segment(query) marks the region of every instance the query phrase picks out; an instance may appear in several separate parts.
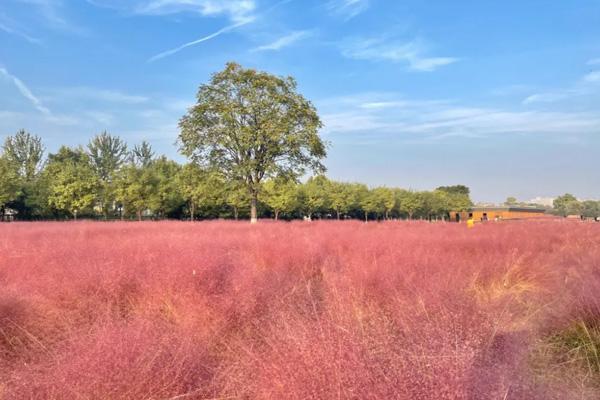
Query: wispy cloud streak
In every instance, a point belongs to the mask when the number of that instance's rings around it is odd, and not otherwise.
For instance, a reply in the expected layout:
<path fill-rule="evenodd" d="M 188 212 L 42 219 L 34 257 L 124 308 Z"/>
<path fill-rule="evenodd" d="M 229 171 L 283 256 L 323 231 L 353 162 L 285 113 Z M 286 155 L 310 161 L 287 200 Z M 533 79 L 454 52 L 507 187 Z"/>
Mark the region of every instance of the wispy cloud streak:
<path fill-rule="evenodd" d="M 18 29 L 13 27 L 6 23 L 6 21 L 1 21 L 5 18 L 0 17 L 0 31 L 4 31 L 4 32 L 21 38 L 32 44 L 40 45 L 43 44 L 41 40 L 33 37 Z"/>
<path fill-rule="evenodd" d="M 22 96 L 28 100 L 37 110 L 48 117 L 52 117 L 51 111 L 42 104 L 42 103 L 31 91 L 19 78 L 11 74 L 4 68 L 0 66 L 0 75 L 12 82 L 16 87 Z"/>
<path fill-rule="evenodd" d="M 311 31 L 297 31 L 289 34 L 278 39 L 271 43 L 253 49 L 253 51 L 277 51 L 289 46 L 311 35 Z"/>
<path fill-rule="evenodd" d="M 417 41 L 406 42 L 388 41 L 379 37 L 378 39 L 361 39 L 348 42 L 342 45 L 342 54 L 348 58 L 373 61 L 389 61 L 393 62 L 406 63 L 410 69 L 415 71 L 430 72 L 442 67 L 459 61 L 459 58 L 449 57 L 432 57 L 426 56 L 426 48 L 421 42 Z"/>
<path fill-rule="evenodd" d="M 244 21 L 253 13 L 256 8 L 256 0 L 132 0 L 128 1 L 118 0 L 85 0 L 91 4 L 100 7 L 111 8 L 142 15 L 166 15 L 187 12 L 197 13 L 203 16 L 211 16 L 226 15 L 232 21 L 236 23 Z"/>
<path fill-rule="evenodd" d="M 333 0 L 326 4 L 331 13 L 342 17 L 346 20 L 349 20 L 357 16 L 365 11 L 369 8 L 369 0 Z"/>
<path fill-rule="evenodd" d="M 244 15 L 239 21 L 231 25 L 225 27 L 213 33 L 193 41 L 187 42 L 180 46 L 160 53 L 147 60 L 148 64 L 175 54 L 185 49 L 202 43 L 215 38 L 221 35 L 232 31 L 243 26 L 251 23 L 258 19 L 260 15 Z M 263 15 L 268 13 L 274 9 L 293 0 L 281 0 L 264 11 L 261 15 Z"/>
<path fill-rule="evenodd" d="M 524 111 L 489 107 L 477 107 L 465 106 L 452 101 L 420 100 L 412 100 L 390 94 L 360 94 L 360 95 L 329 99 L 316 102 L 323 115 L 324 133 L 336 135 L 348 135 L 368 137 L 376 133 L 384 139 L 395 136 L 439 140 L 452 137 L 486 137 L 509 134 L 554 135 L 571 136 L 600 133 L 600 118 L 595 112 Z"/>
<path fill-rule="evenodd" d="M 199 44 L 215 38 L 223 34 L 227 33 L 252 22 L 252 18 L 242 22 L 227 26 L 213 33 L 193 41 L 188 42 L 175 48 L 162 52 L 148 59 L 148 62 L 151 63 L 164 58 L 175 54 L 185 49 Z"/>

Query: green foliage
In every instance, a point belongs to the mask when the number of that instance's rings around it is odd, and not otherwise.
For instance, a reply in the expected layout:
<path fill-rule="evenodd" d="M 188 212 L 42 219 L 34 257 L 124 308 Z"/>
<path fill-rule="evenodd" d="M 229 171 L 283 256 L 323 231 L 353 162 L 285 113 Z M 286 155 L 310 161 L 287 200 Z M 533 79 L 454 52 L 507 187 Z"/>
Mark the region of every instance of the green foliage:
<path fill-rule="evenodd" d="M 442 186 L 437 188 L 436 190 L 445 192 L 449 194 L 454 194 L 466 196 L 470 196 L 470 190 L 467 186 L 463 185 L 456 185 L 452 186 Z"/>
<path fill-rule="evenodd" d="M 0 158 L 0 209 L 3 213 L 5 205 L 18 197 L 20 185 L 20 178 L 13 163 L 3 155 Z"/>
<path fill-rule="evenodd" d="M 465 211 L 473 205 L 473 204 L 470 198 L 470 190 L 467 186 L 463 185 L 456 185 L 452 186 L 446 186 L 438 187 L 435 191 L 444 192 L 447 194 L 448 204 L 448 211 Z"/>
<path fill-rule="evenodd" d="M 307 168 L 316 171 L 324 171 L 321 161 L 326 155 L 326 149 L 318 134 L 321 122 L 313 105 L 298 93 L 296 83 L 292 77 L 282 78 L 251 69 L 245 69 L 234 63 L 228 63 L 224 70 L 213 75 L 210 83 L 202 85 L 199 90 L 196 104 L 180 121 L 181 132 L 179 136 L 180 149 L 182 153 L 206 168 L 218 170 L 228 179 L 244 185 L 251 197 L 252 217 L 256 219 L 256 203 L 263 179 L 280 176 L 296 177 L 303 174 Z"/>
<path fill-rule="evenodd" d="M 45 149 L 39 136 L 32 135 L 24 130 L 20 130 L 13 136 L 7 137 L 2 148 L 4 157 L 14 166 L 18 175 L 25 181 L 29 181 L 34 179 L 41 169 Z"/>
<path fill-rule="evenodd" d="M 130 164 L 123 168 L 118 174 L 116 180 L 115 198 L 123 208 L 123 215 L 129 215 L 133 212 L 141 221 L 143 212 L 152 208 L 158 191 L 159 182 L 153 169 L 148 166 L 138 166 L 134 164 Z"/>
<path fill-rule="evenodd" d="M 600 201 L 596 201 L 588 200 L 589 201 L 584 201 L 581 206 L 581 211 L 583 216 L 589 218 L 595 218 L 600 217 Z"/>
<path fill-rule="evenodd" d="M 383 211 L 384 207 L 380 197 L 379 198 L 376 191 L 367 189 L 366 191 L 362 190 L 360 197 L 360 205 L 364 212 L 365 220 L 368 220 L 369 213 L 375 213 L 377 216 Z"/>
<path fill-rule="evenodd" d="M 423 203 L 422 205 L 423 198 L 413 191 L 409 191 L 400 189 L 395 192 L 399 210 L 402 213 L 407 215 L 409 219 L 412 219 L 414 215 L 418 210 L 423 208 Z"/>
<path fill-rule="evenodd" d="M 49 162 L 47 167 L 45 173 L 50 182 L 48 190 L 48 202 L 50 206 L 58 210 L 65 211 L 75 216 L 84 212 L 91 211 L 97 193 L 100 187 L 100 182 L 92 167 L 90 158 L 81 148 L 71 149 L 64 146 L 59 149 L 58 153 L 49 156 Z"/>
<path fill-rule="evenodd" d="M 249 209 L 248 205 L 250 204 L 250 196 L 248 192 L 245 187 L 236 181 L 230 181 L 225 183 L 225 200 L 226 204 L 232 208 L 234 213 L 234 217 L 236 220 L 239 218 L 239 214 L 240 210 Z"/>
<path fill-rule="evenodd" d="M 195 219 L 196 212 L 198 208 L 202 208 L 217 207 L 225 201 L 225 183 L 219 173 L 214 171 L 204 169 L 195 163 L 188 163 L 181 168 L 176 177 L 177 186 L 181 194 L 182 199 L 187 202 L 189 209 L 191 221 Z"/>
<path fill-rule="evenodd" d="M 97 194 L 97 204 L 106 219 L 114 199 L 115 192 L 114 181 L 117 173 L 127 160 L 129 156 L 126 143 L 117 136 L 113 136 L 105 131 L 91 139 L 87 147 L 91 165 L 100 183 L 100 189 Z"/>
<path fill-rule="evenodd" d="M 163 155 L 152 162 L 150 167 L 155 175 L 157 182 L 157 190 L 152 199 L 151 209 L 158 218 L 166 218 L 174 213 L 181 207 L 183 200 L 178 188 L 177 179 L 181 166 L 174 161 L 168 159 Z"/>
<path fill-rule="evenodd" d="M 578 202 L 577 198 L 571 194 L 567 193 L 554 199 L 553 204 L 554 212 L 560 215 L 565 216 L 570 215 L 571 211 L 575 208 L 574 204 Z"/>
<path fill-rule="evenodd" d="M 91 164 L 95 171 L 101 181 L 106 182 L 111 180 L 113 176 L 126 161 L 128 155 L 126 143 L 117 136 L 113 136 L 106 132 L 95 136 L 87 145 Z"/>
<path fill-rule="evenodd" d="M 560 361 L 566 364 L 577 364 L 591 373 L 596 374 L 596 378 L 600 380 L 600 322 L 596 319 L 580 320 L 575 322 L 565 329 L 550 337 L 548 341 L 555 356 L 561 359 Z"/>
<path fill-rule="evenodd" d="M 278 220 L 280 213 L 289 214 L 293 212 L 299 205 L 298 192 L 298 186 L 293 180 L 285 179 L 273 179 L 266 181 L 263 187 L 262 196 L 263 202 L 272 209 L 276 220 Z"/>
<path fill-rule="evenodd" d="M 356 184 L 346 183 L 331 181 L 330 186 L 330 198 L 331 206 L 336 213 L 337 219 L 340 219 L 341 214 L 347 214 L 354 208 L 359 207 L 359 191 Z"/>
<path fill-rule="evenodd" d="M 330 206 L 330 200 L 329 196 L 330 190 L 330 181 L 323 175 L 319 175 L 314 177 L 309 178 L 307 182 L 302 187 L 300 193 L 305 214 L 309 219 L 316 213 L 322 214 L 326 212 Z"/>
<path fill-rule="evenodd" d="M 135 145 L 131 152 L 131 161 L 135 164 L 142 167 L 147 167 L 151 164 L 155 157 L 155 154 L 150 144 L 146 141 L 142 141 L 140 145 Z"/>
<path fill-rule="evenodd" d="M 375 196 L 377 200 L 378 206 L 378 213 L 384 214 L 385 219 L 389 219 L 391 213 L 396 206 L 396 198 L 393 190 L 386 187 L 378 187 L 373 190 Z"/>

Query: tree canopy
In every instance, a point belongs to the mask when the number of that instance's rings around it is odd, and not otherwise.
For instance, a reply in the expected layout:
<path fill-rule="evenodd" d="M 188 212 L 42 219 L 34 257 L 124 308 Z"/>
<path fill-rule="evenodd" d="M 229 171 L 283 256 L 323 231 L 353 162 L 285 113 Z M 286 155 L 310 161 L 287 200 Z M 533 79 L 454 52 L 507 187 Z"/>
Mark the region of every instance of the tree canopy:
<path fill-rule="evenodd" d="M 181 152 L 204 167 L 217 170 L 230 180 L 239 182 L 245 186 L 251 198 L 251 219 L 257 221 L 257 203 L 262 181 L 267 178 L 276 177 L 295 178 L 305 173 L 307 169 L 320 173 L 326 169 L 321 161 L 326 155 L 326 146 L 317 133 L 322 125 L 315 107 L 298 92 L 295 80 L 290 77 L 284 78 L 251 69 L 246 69 L 235 63 L 228 63 L 224 70 L 213 75 L 209 83 L 202 85 L 198 91 L 197 102 L 181 120 L 179 140 Z"/>

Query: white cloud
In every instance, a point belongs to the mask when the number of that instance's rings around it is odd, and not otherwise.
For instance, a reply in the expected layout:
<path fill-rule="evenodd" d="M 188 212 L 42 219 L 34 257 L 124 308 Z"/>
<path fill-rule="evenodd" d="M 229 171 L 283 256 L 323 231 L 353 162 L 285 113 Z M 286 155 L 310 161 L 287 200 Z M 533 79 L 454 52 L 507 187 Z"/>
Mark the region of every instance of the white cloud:
<path fill-rule="evenodd" d="M 206 36 L 200 38 L 183 44 L 179 46 L 169 50 L 160 53 L 155 55 L 147 60 L 151 63 L 164 58 L 175 54 L 189 47 L 191 47 L 207 41 L 217 37 L 223 34 L 234 30 L 237 28 L 247 24 L 251 22 L 251 20 L 246 21 L 230 25 L 215 32 Z"/>
<path fill-rule="evenodd" d="M 600 71 L 592 71 L 581 78 L 577 81 L 566 88 L 545 92 L 535 93 L 525 98 L 522 102 L 523 105 L 529 105 L 537 103 L 552 103 L 572 99 L 576 97 L 591 96 L 598 93 L 598 85 L 595 84 L 600 82 Z"/>
<path fill-rule="evenodd" d="M 252 15 L 256 8 L 256 4 L 255 0 L 87 0 L 88 2 L 97 6 L 125 10 L 136 14 L 153 15 L 166 15 L 187 12 L 197 13 L 203 16 L 218 16 L 222 15 L 226 16 L 235 23 L 243 22 L 252 19 Z"/>
<path fill-rule="evenodd" d="M 19 78 L 11 74 L 4 68 L 0 66 L 0 75 L 6 79 L 12 82 L 23 97 L 27 99 L 38 111 L 47 116 L 52 116 L 51 111 L 46 107 L 43 104 Z"/>
<path fill-rule="evenodd" d="M 327 3 L 328 8 L 332 14 L 340 16 L 347 20 L 351 19 L 364 12 L 369 8 L 369 0 L 332 0 Z"/>
<path fill-rule="evenodd" d="M 177 4 L 189 6 L 192 5 L 206 5 L 200 9 L 206 15 L 214 15 L 225 10 L 229 10 L 234 23 L 223 28 L 213 33 L 195 40 L 188 42 L 176 47 L 157 54 L 148 59 L 150 63 L 175 54 L 185 49 L 202 43 L 215 38 L 223 34 L 233 31 L 258 19 L 261 16 L 250 13 L 256 9 L 254 0 L 221 0 L 217 2 L 216 0 L 156 0 L 152 2 L 166 5 L 171 4 Z M 265 10 L 261 15 L 268 13 L 275 8 L 293 0 L 281 0 Z"/>
<path fill-rule="evenodd" d="M 481 137 L 508 134 L 554 134 L 564 136 L 575 136 L 581 134 L 600 134 L 600 115 L 592 112 L 568 112 L 518 111 L 506 109 L 485 107 L 467 107 L 448 100 L 409 100 L 396 95 L 396 101 L 391 94 L 371 94 L 328 99 L 316 103 L 323 116 L 325 134 L 335 134 L 384 135 L 381 137 L 400 135 L 423 139 L 441 139 L 455 137 Z"/>
<path fill-rule="evenodd" d="M 35 13 L 41 15 L 44 19 L 46 24 L 52 28 L 64 31 L 78 33 L 83 33 L 86 29 L 76 26 L 65 18 L 64 13 L 65 4 L 64 0 L 7 0 L 28 5 L 33 9 Z"/>
<path fill-rule="evenodd" d="M 311 31 L 297 31 L 289 34 L 278 39 L 271 43 L 257 47 L 252 51 L 277 51 L 289 46 L 311 35 Z"/>
<path fill-rule="evenodd" d="M 0 31 L 4 31 L 4 32 L 24 39 L 30 43 L 38 45 L 42 45 L 42 41 L 39 39 L 31 36 L 21 30 L 20 28 L 16 27 L 14 22 L 8 20 L 5 16 L 0 14 Z"/>
<path fill-rule="evenodd" d="M 591 83 L 593 83 L 600 82 L 600 71 L 593 71 L 584 76 L 583 80 L 586 82 Z"/>
<path fill-rule="evenodd" d="M 404 42 L 392 41 L 388 41 L 379 37 L 378 39 L 361 39 L 352 41 L 342 45 L 342 54 L 348 58 L 373 61 L 387 61 L 405 63 L 411 70 L 427 72 L 433 71 L 440 67 L 454 63 L 459 59 L 452 57 L 429 57 L 425 55 L 426 51 L 425 46 L 419 41 Z"/>
<path fill-rule="evenodd" d="M 523 105 L 528 105 L 536 103 L 551 103 L 562 100 L 568 97 L 568 92 L 556 93 L 548 92 L 546 93 L 537 93 L 529 96 L 525 98 L 522 102 Z"/>
<path fill-rule="evenodd" d="M 587 65 L 600 65 L 600 58 L 594 58 L 596 59 L 592 59 L 587 62 Z"/>

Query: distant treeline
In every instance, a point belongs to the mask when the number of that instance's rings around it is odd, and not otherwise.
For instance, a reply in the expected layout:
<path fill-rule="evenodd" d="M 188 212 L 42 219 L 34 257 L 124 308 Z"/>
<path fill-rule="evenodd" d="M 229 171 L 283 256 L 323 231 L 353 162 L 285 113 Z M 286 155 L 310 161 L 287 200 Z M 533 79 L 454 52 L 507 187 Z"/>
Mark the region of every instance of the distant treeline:
<path fill-rule="evenodd" d="M 146 141 L 131 148 L 120 138 L 104 132 L 92 138 L 86 147 L 62 147 L 55 153 L 46 155 L 41 138 L 22 130 L 5 140 L 0 155 L 0 214 L 19 220 L 56 220 L 77 218 L 122 219 L 188 219 L 247 218 L 249 214 L 250 195 L 245 187 L 214 170 L 203 168 L 192 162 L 182 165 L 163 156 L 157 156 Z M 315 175 L 302 184 L 293 179 L 278 178 L 265 180 L 260 187 L 258 209 L 261 218 L 290 219 L 302 218 L 361 219 L 445 219 L 450 210 L 464 210 L 472 205 L 467 187 L 462 185 L 442 187 L 432 191 L 412 191 L 398 188 L 382 187 L 371 188 L 364 184 L 332 181 L 323 175 Z"/>
<path fill-rule="evenodd" d="M 573 195 L 568 193 L 558 197 L 553 202 L 553 209 L 550 211 L 554 214 L 562 216 L 581 216 L 587 218 L 600 218 L 600 201 L 590 200 L 580 201 Z"/>

